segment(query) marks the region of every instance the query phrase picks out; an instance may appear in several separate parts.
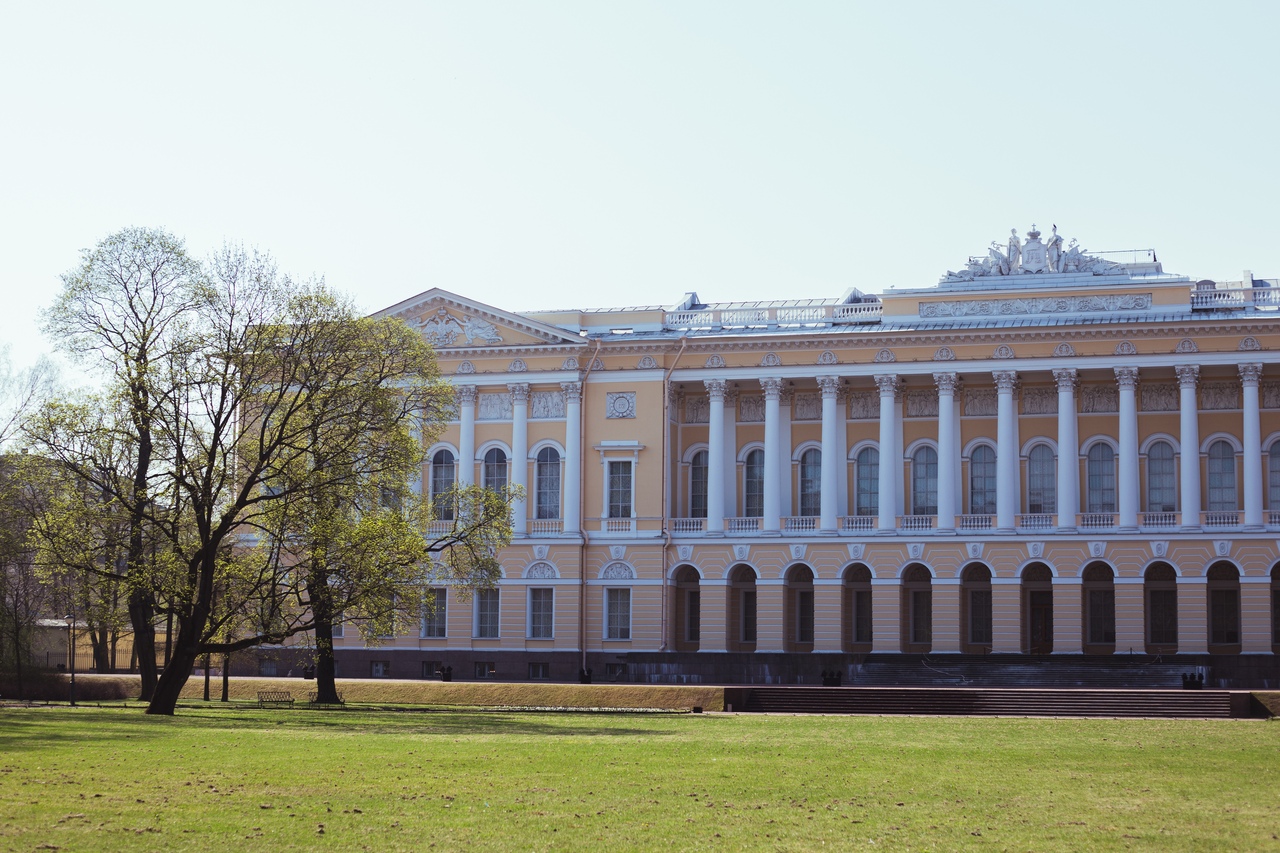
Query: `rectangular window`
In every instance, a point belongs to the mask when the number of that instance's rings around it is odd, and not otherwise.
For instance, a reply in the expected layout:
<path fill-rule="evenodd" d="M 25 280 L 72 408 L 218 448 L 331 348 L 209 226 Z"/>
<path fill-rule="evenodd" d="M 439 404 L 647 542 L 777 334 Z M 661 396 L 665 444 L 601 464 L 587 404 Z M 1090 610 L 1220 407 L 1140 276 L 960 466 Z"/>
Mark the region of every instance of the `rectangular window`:
<path fill-rule="evenodd" d="M 1212 589 L 1210 593 L 1211 642 L 1215 644 L 1236 644 L 1240 642 L 1239 633 L 1239 594 L 1237 589 Z"/>
<path fill-rule="evenodd" d="M 1280 589 L 1272 589 L 1272 620 L 1273 644 L 1280 644 Z"/>
<path fill-rule="evenodd" d="M 764 496 L 763 484 L 764 480 L 764 454 L 762 450 L 756 449 L 748 452 L 744 465 L 744 480 L 743 503 L 744 516 L 750 518 L 759 518 L 763 516 Z"/>
<path fill-rule="evenodd" d="M 1089 642 L 1095 644 L 1115 644 L 1115 595 L 1113 589 L 1095 589 L 1088 591 L 1088 610 Z"/>
<path fill-rule="evenodd" d="M 796 642 L 801 643 L 812 643 L 814 639 L 814 591 L 801 589 L 796 591 Z"/>
<path fill-rule="evenodd" d="M 628 460 L 620 461 L 612 460 L 607 463 L 608 479 L 608 518 L 632 518 L 632 462 Z"/>
<path fill-rule="evenodd" d="M 876 516 L 878 512 L 878 501 L 879 455 L 877 450 L 868 448 L 860 452 L 857 457 L 856 478 L 856 516 Z"/>
<path fill-rule="evenodd" d="M 485 639 L 497 639 L 500 634 L 499 607 L 500 602 L 499 589 L 479 589 L 475 594 L 476 617 L 475 622 L 475 637 Z"/>
<path fill-rule="evenodd" d="M 1176 589 L 1151 589 L 1147 593 L 1148 613 L 1148 642 L 1157 645 L 1176 645 L 1178 641 L 1177 630 L 1177 612 Z"/>
<path fill-rule="evenodd" d="M 757 641 L 757 594 L 755 590 L 742 590 L 741 607 L 741 641 L 745 643 L 753 643 Z"/>
<path fill-rule="evenodd" d="M 614 682 L 621 680 L 625 673 L 626 663 L 605 663 L 605 675 L 608 680 Z"/>
<path fill-rule="evenodd" d="M 446 638 L 446 615 L 447 611 L 446 598 L 446 590 L 442 588 L 431 588 L 429 601 L 424 606 L 420 629 L 420 638 Z"/>
<path fill-rule="evenodd" d="M 992 641 L 992 592 L 988 589 L 974 589 L 969 592 L 969 643 L 980 645 L 990 645 Z"/>
<path fill-rule="evenodd" d="M 496 662 L 490 661 L 475 661 L 473 670 L 475 679 L 491 679 L 497 677 Z"/>
<path fill-rule="evenodd" d="M 371 677 L 376 678 L 385 678 L 390 677 L 390 661 L 371 661 L 370 672 Z"/>
<path fill-rule="evenodd" d="M 554 605 L 552 588 L 531 588 L 528 592 L 529 597 L 528 630 L 530 639 L 552 639 L 554 635 Z"/>
<path fill-rule="evenodd" d="M 872 595 L 870 590 L 854 590 L 853 595 L 853 642 L 860 643 L 872 643 Z"/>
<path fill-rule="evenodd" d="M 631 590 L 626 588 L 612 588 L 606 590 L 606 629 L 605 638 L 612 640 L 629 640 L 631 636 Z"/>
<path fill-rule="evenodd" d="M 1174 512 L 1176 508 L 1176 481 L 1175 460 L 1172 447 L 1164 442 L 1157 442 L 1147 452 L 1147 512 Z"/>
<path fill-rule="evenodd" d="M 913 643 L 922 644 L 931 643 L 932 636 L 931 611 L 931 590 L 913 590 L 911 594 L 911 634 Z"/>
<path fill-rule="evenodd" d="M 559 455 L 553 448 L 543 448 L 536 457 L 535 470 L 535 517 L 540 520 L 560 519 L 561 515 L 560 503 L 561 483 L 561 464 Z"/>
<path fill-rule="evenodd" d="M 706 518 L 708 509 L 708 456 L 706 451 L 700 451 L 694 455 L 690 468 L 690 518 Z"/>
<path fill-rule="evenodd" d="M 550 680 L 549 663 L 543 662 L 530 662 L 528 665 L 528 678 L 531 680 Z"/>
<path fill-rule="evenodd" d="M 442 665 L 440 661 L 432 660 L 424 660 L 422 663 L 422 679 L 433 679 L 441 677 Z"/>
<path fill-rule="evenodd" d="M 799 487 L 800 492 L 799 515 L 803 517 L 815 517 L 821 514 L 821 452 L 815 449 L 805 451 L 802 455 L 799 468 Z"/>
<path fill-rule="evenodd" d="M 700 642 L 700 590 L 687 590 L 686 594 L 685 609 L 685 638 L 687 642 Z"/>
<path fill-rule="evenodd" d="M 338 639 L 344 638 L 345 630 L 345 624 L 340 622 L 331 625 L 331 638 Z"/>

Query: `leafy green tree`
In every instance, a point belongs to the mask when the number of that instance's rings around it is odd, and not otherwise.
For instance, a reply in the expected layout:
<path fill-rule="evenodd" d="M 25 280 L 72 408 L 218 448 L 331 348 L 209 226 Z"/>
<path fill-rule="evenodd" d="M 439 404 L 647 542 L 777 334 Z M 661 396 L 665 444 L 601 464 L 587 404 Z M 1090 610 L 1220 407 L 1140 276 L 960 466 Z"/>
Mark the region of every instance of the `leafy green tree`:
<path fill-rule="evenodd" d="M 110 363 L 111 387 L 126 418 L 104 418 L 102 431 L 85 418 L 85 404 L 47 406 L 28 430 L 43 452 L 130 519 L 126 561 L 130 597 L 146 599 L 153 619 L 157 601 L 170 601 L 176 625 L 169 664 L 157 679 L 147 712 L 170 715 L 199 655 L 227 654 L 315 629 L 341 618 L 377 620 L 412 604 L 425 580 L 445 572 L 465 583 L 483 582 L 496 572 L 495 551 L 509 540 L 509 512 L 503 495 L 460 493 L 463 521 L 438 532 L 406 484 L 421 473 L 421 436 L 435 430 L 452 408 L 452 390 L 439 380 L 432 351 L 422 337 L 399 320 L 363 318 L 319 282 L 299 283 L 279 274 L 268 256 L 227 247 L 204 267 L 170 280 L 173 290 L 136 286 L 137 276 L 97 276 L 95 259 L 81 276 L 69 277 L 53 317 L 69 317 L 63 328 L 86 330 L 82 338 Z M 131 258 L 135 243 L 144 256 L 157 245 L 176 257 L 182 246 L 166 235 L 128 231 L 107 239 L 94 253 Z M 115 306 L 141 305 L 125 313 L 158 318 L 153 322 L 109 322 L 100 307 L 76 306 L 79 299 Z M 180 291 L 181 312 L 161 312 Z M 102 294 L 112 280 L 126 296 Z M 132 334 L 146 342 L 123 345 Z M 95 331 L 92 321 L 112 331 Z"/>

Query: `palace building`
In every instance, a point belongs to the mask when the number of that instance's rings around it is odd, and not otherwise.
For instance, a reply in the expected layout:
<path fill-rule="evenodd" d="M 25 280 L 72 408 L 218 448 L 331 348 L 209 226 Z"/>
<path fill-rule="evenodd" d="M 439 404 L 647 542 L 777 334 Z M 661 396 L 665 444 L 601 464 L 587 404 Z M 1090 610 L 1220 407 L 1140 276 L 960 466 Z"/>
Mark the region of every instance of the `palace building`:
<path fill-rule="evenodd" d="M 421 487 L 430 495 L 459 482 L 524 487 L 498 587 L 464 598 L 442 586 L 436 608 L 408 633 L 367 645 L 351 627 L 335 646 L 342 676 L 430 677 L 445 665 L 459 678 L 572 680 L 589 667 L 597 680 L 814 683 L 819 670 L 852 671 L 867 655 L 1039 655 L 1047 666 L 1067 656 L 1156 655 L 1219 667 L 1225 679 L 1274 681 L 1280 670 L 1280 282 L 1244 276 L 1235 282 L 1196 281 L 1164 271 L 1152 252 L 1133 263 L 1112 263 L 1062 243 L 1055 230 L 1045 241 L 1034 228 L 930 286 L 824 299 L 705 304 L 692 292 L 670 306 L 514 313 L 435 288 L 378 313 L 409 321 L 436 347 L 442 374 L 456 389 L 456 417 L 428 451 Z"/>

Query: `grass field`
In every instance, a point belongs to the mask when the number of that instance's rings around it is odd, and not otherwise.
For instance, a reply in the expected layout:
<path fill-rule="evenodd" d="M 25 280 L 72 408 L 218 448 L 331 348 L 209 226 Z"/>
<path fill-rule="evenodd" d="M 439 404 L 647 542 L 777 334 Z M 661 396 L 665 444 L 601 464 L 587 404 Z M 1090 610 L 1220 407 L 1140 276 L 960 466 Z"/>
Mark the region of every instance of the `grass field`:
<path fill-rule="evenodd" d="M 0 850 L 129 851 L 385 850 L 732 849 L 1280 850 L 1280 724 L 1263 721 L 1164 721 L 552 713 L 473 711 L 270 710 L 192 703 L 173 718 L 145 718 L 137 707 L 0 709 Z"/>

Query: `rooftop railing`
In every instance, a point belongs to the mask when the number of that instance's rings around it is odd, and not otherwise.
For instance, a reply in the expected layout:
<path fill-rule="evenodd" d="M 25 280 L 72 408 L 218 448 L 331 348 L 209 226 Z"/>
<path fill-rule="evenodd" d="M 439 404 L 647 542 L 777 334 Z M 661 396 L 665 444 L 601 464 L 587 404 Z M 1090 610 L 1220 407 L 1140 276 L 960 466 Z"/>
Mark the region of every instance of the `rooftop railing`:
<path fill-rule="evenodd" d="M 711 308 L 665 312 L 664 328 L 679 330 L 823 326 L 864 323 L 878 323 L 882 315 L 882 306 L 879 302 L 793 306 L 778 305 L 743 308 Z"/>

